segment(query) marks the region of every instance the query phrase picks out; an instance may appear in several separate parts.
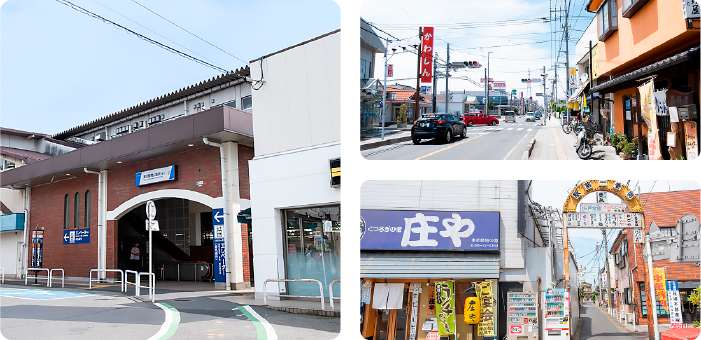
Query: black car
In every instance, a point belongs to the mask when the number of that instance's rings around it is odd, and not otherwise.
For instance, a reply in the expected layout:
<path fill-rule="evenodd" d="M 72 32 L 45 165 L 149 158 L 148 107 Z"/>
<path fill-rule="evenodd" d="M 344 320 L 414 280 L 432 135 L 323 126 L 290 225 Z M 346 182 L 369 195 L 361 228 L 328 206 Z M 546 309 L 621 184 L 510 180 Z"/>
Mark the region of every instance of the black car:
<path fill-rule="evenodd" d="M 416 144 L 420 143 L 421 139 L 439 138 L 447 143 L 451 141 L 453 135 L 460 135 L 463 139 L 466 135 L 466 124 L 456 116 L 452 114 L 440 113 L 431 114 L 423 115 L 419 120 L 415 121 L 411 131 L 411 135 L 413 143 Z"/>

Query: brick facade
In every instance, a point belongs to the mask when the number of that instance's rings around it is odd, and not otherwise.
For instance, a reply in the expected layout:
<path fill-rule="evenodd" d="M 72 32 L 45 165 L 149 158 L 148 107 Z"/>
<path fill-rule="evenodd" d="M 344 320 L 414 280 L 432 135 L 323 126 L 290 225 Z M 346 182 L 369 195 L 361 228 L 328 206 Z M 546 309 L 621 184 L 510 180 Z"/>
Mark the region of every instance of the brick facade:
<path fill-rule="evenodd" d="M 654 221 L 658 227 L 667 227 L 676 226 L 676 221 L 686 214 L 693 214 L 700 218 L 700 190 L 681 191 L 643 194 L 639 196 L 644 208 L 645 224 L 643 234 L 648 232 L 650 223 Z M 634 301 L 638 303 L 638 307 L 634 308 L 637 324 L 647 324 L 647 316 L 643 317 L 640 308 L 640 294 L 639 283 L 644 283 L 648 274 L 647 265 L 642 254 L 642 247 L 639 243 L 636 247 L 635 258 L 629 257 L 629 264 L 633 270 L 633 277 L 635 282 Z M 699 281 L 699 267 L 694 267 L 694 263 L 671 263 L 667 260 L 653 262 L 655 268 L 666 267 L 666 280 L 689 281 Z M 633 255 L 633 232 L 628 232 L 627 239 L 630 247 L 628 252 Z M 667 323 L 667 317 L 658 319 L 660 324 Z"/>
<path fill-rule="evenodd" d="M 32 187 L 31 202 L 30 227 L 44 228 L 44 243 L 43 266 L 47 268 L 64 268 L 66 277 L 87 277 L 92 269 L 97 268 L 97 245 L 98 175 L 81 173 L 69 180 L 58 180 L 50 184 Z M 111 211 L 131 198 L 152 191 L 167 189 L 177 189 L 195 191 L 214 197 L 221 197 L 221 173 L 219 149 L 214 147 L 205 147 L 107 170 L 107 210 Z M 80 208 L 79 228 L 84 228 L 84 203 L 85 193 L 88 189 L 91 193 L 90 236 L 90 243 L 82 244 L 63 244 L 64 216 L 64 197 L 69 194 L 70 202 L 69 230 L 74 228 L 74 196 L 77 191 L 81 197 Z M 176 180 L 139 187 L 135 187 L 135 173 L 176 164 Z M 248 160 L 253 158 L 253 148 L 239 145 L 238 149 L 240 197 L 244 199 L 250 199 L 250 190 L 248 172 Z M 107 241 L 107 268 L 117 268 L 117 255 L 118 235 L 117 220 L 108 220 L 106 225 Z M 250 282 L 249 248 L 247 227 L 244 223 L 242 230 L 244 275 L 246 282 Z M 197 185 L 197 181 L 203 181 L 202 187 Z M 64 173 L 55 176 L 67 176 Z M 31 248 L 28 256 L 31 260 Z"/>

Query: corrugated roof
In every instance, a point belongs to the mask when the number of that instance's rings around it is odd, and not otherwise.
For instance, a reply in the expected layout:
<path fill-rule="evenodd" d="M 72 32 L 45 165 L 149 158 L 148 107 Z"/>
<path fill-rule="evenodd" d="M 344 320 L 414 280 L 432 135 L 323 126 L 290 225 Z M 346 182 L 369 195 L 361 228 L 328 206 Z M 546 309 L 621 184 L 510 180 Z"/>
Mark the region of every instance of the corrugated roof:
<path fill-rule="evenodd" d="M 0 147 L 0 154 L 6 155 L 20 159 L 25 161 L 25 163 L 29 164 L 52 157 L 52 156 L 33 151 L 19 149 L 8 147 Z"/>
<path fill-rule="evenodd" d="M 208 89 L 245 77 L 250 77 L 250 69 L 248 65 L 244 67 L 212 78 L 158 97 L 117 112 L 107 115 L 86 123 L 55 134 L 51 137 L 58 139 L 62 139 L 78 133 L 122 118 L 133 114 L 153 108 L 172 101 L 177 100 L 202 91 Z"/>
<path fill-rule="evenodd" d="M 668 67 L 690 60 L 698 60 L 699 48 L 700 47 L 696 46 L 689 49 L 645 66 L 639 68 L 635 70 L 613 78 L 610 80 L 591 88 L 590 92 L 595 92 L 647 75 L 662 69 Z"/>
<path fill-rule="evenodd" d="M 397 99 L 393 100 L 387 100 L 390 101 L 409 101 L 414 100 L 414 94 L 417 92 L 414 90 L 409 90 L 399 89 L 388 87 L 386 88 L 387 92 L 395 93 Z M 425 103 L 426 102 L 430 102 L 430 100 L 422 95 L 420 101 Z"/>
<path fill-rule="evenodd" d="M 384 53 L 386 48 L 381 40 L 374 30 L 365 20 L 361 18 L 361 26 L 360 36 L 362 41 L 376 49 L 376 53 Z"/>

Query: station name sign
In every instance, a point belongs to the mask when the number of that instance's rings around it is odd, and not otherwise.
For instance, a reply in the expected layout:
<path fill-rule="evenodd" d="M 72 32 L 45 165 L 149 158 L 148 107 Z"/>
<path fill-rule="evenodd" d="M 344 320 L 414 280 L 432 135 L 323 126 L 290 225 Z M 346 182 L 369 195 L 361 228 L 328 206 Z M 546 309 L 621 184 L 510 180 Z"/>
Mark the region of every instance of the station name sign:
<path fill-rule="evenodd" d="M 482 251 L 499 251 L 499 242 L 500 216 L 498 212 L 406 211 L 384 210 L 361 210 L 361 249 L 366 250 L 459 250 Z"/>
<path fill-rule="evenodd" d="M 138 186 L 146 185 L 161 182 L 175 180 L 175 164 L 170 166 L 139 172 L 135 174 L 135 185 Z"/>
<path fill-rule="evenodd" d="M 642 228 L 643 225 L 642 214 L 638 213 L 600 213 L 578 212 L 572 213 L 564 213 L 564 223 L 567 228 L 610 228 L 614 229 L 619 228 Z"/>

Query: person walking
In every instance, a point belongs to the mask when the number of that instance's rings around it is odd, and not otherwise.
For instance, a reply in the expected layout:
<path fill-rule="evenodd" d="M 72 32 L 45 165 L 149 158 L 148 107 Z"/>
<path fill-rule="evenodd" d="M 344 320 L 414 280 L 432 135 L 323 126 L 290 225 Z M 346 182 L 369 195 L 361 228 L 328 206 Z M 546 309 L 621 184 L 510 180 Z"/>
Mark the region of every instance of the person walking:
<path fill-rule="evenodd" d="M 131 250 L 130 257 L 130 261 L 132 270 L 139 272 L 141 269 L 141 263 L 140 254 L 139 243 L 137 242 Z"/>

